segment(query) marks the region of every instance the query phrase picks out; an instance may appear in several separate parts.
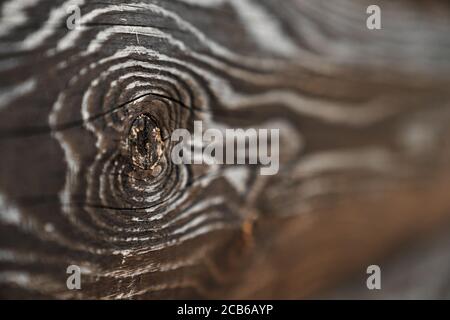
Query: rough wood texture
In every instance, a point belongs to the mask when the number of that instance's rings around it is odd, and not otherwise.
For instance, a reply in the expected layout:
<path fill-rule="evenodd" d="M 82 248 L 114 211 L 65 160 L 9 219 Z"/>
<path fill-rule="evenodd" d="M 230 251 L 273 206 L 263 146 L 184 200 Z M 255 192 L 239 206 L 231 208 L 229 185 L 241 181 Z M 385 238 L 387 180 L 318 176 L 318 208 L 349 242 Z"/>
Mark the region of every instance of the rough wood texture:
<path fill-rule="evenodd" d="M 379 258 L 401 243 L 426 234 L 450 219 L 450 141 L 450 91 L 450 4 L 446 1 L 285 0 L 281 1 L 257 0 L 90 1 L 8 0 L 1 4 L 0 37 L 0 289 L 1 297 L 110 298 L 295 298 L 309 296 Z M 256 166 L 176 166 L 167 158 L 173 145 L 166 137 L 176 128 L 192 128 L 193 120 L 202 120 L 210 126 L 281 128 L 281 170 L 276 176 L 260 176 Z M 66 290 L 66 267 L 72 263 L 83 267 L 82 290 Z M 382 30 L 371 31 L 366 28 L 366 7 L 374 2 L 382 7 Z M 141 125 L 153 128 L 151 141 L 161 141 L 160 153 L 141 146 Z M 80 29 L 66 29 L 69 5 L 80 5 L 82 16 Z"/>

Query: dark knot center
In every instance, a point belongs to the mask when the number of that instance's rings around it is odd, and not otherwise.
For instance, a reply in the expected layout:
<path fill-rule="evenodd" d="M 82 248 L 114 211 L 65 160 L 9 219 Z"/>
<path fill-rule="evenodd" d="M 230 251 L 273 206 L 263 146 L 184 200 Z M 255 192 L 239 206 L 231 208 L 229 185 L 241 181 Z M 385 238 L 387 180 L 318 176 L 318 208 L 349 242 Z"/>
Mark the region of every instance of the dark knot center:
<path fill-rule="evenodd" d="M 128 143 L 131 160 L 134 166 L 138 167 L 144 170 L 153 170 L 157 165 L 163 153 L 163 142 L 161 136 L 161 130 L 150 116 L 143 114 L 135 118 L 130 128 L 128 138 Z"/>

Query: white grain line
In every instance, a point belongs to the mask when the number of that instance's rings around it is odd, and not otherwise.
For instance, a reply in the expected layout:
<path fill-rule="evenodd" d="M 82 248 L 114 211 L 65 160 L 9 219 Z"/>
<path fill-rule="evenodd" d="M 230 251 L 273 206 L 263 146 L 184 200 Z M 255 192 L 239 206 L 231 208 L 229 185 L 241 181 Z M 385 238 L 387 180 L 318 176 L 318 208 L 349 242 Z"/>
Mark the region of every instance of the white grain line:
<path fill-rule="evenodd" d="M 65 281 L 57 281 L 54 277 L 41 273 L 31 273 L 23 271 L 13 271 L 7 270 L 0 273 L 0 284 L 12 284 L 28 291 L 34 291 L 50 295 L 54 294 L 56 292 L 68 292 Z"/>
<path fill-rule="evenodd" d="M 7 106 L 16 99 L 22 96 L 24 96 L 28 94 L 34 90 L 36 86 L 36 81 L 33 77 L 17 85 L 9 87 L 3 88 L 0 91 L 0 109 L 6 106 Z"/>
<path fill-rule="evenodd" d="M 103 14 L 106 14 L 114 12 L 134 12 L 140 9 L 134 6 L 129 6 L 125 4 L 121 4 L 119 5 L 111 5 L 101 8 L 95 9 L 87 13 L 81 17 L 79 23 L 79 27 L 67 33 L 68 34 L 58 41 L 55 51 L 51 51 L 51 54 L 65 50 L 66 50 L 74 46 L 76 42 L 81 36 L 84 31 L 89 29 L 83 25 L 92 21 L 97 17 Z"/>
<path fill-rule="evenodd" d="M 181 220 L 185 219 L 200 212 L 208 209 L 214 206 L 216 206 L 224 203 L 225 199 L 220 196 L 216 196 L 218 197 L 212 197 L 208 199 L 198 202 L 188 209 L 183 211 L 181 214 L 161 226 L 162 228 L 166 228 L 176 223 Z"/>
<path fill-rule="evenodd" d="M 242 195 L 248 190 L 247 188 L 247 184 L 249 177 L 249 168 L 247 167 L 232 167 L 225 170 L 224 171 L 224 176 L 228 181 L 231 186 L 240 194 Z"/>
<path fill-rule="evenodd" d="M 220 212 L 213 210 L 215 211 L 210 211 L 206 214 L 200 215 L 191 220 L 184 225 L 178 228 L 169 234 L 174 235 L 179 234 L 183 234 L 190 230 L 195 230 L 195 228 L 201 225 L 205 222 L 211 220 L 215 218 L 223 219 L 223 214 Z"/>
<path fill-rule="evenodd" d="M 6 198 L 0 193 L 0 221 L 3 223 L 13 225 L 19 225 L 22 221 L 22 215 L 17 207 L 8 202 Z"/>
<path fill-rule="evenodd" d="M 251 0 L 230 0 L 226 1 L 222 0 L 181 0 L 185 3 L 196 6 L 205 7 L 217 7 L 227 3 L 231 4 L 234 8 L 245 28 L 254 41 L 259 45 L 259 47 L 270 52 L 284 56 L 291 57 L 298 54 L 299 50 L 295 43 L 288 38 L 282 30 L 277 20 L 271 15 L 260 5 Z"/>
<path fill-rule="evenodd" d="M 252 39 L 257 43 L 259 47 L 267 51 L 286 57 L 295 57 L 300 53 L 296 44 L 287 37 L 277 20 L 272 17 L 262 6 L 256 5 L 255 1 L 249 0 L 231 0 L 230 2 L 234 7 L 246 29 L 249 34 L 252 35 Z"/>
<path fill-rule="evenodd" d="M 28 8 L 34 5 L 40 1 L 38 0 L 19 0 L 21 1 L 13 0 L 9 0 L 3 4 L 2 9 L 2 15 L 0 21 L 0 37 L 7 35 L 14 29 L 22 25 L 27 22 L 28 18 L 26 11 Z"/>
<path fill-rule="evenodd" d="M 122 249 L 113 251 L 112 254 L 128 254 L 139 255 L 146 254 L 151 252 L 158 251 L 171 247 L 180 245 L 185 242 L 191 240 L 200 236 L 206 234 L 219 230 L 225 230 L 231 228 L 235 228 L 231 224 L 222 222 L 215 222 L 217 223 L 210 224 L 194 230 L 179 237 L 158 244 L 152 245 L 146 245 L 145 248 L 124 250 Z"/>
<path fill-rule="evenodd" d="M 101 277 L 110 277 L 118 279 L 125 278 L 134 277 L 149 273 L 166 272 L 178 270 L 183 268 L 195 266 L 207 253 L 212 247 L 210 244 L 207 244 L 195 249 L 197 250 L 187 258 L 182 258 L 178 260 L 173 260 L 167 263 L 155 262 L 145 263 L 144 265 L 133 268 L 133 270 L 123 269 L 117 269 L 112 271 L 100 272 L 95 275 Z M 128 255 L 123 255 L 122 265 L 124 264 Z"/>
<path fill-rule="evenodd" d="M 309 155 L 305 155 L 297 164 L 292 174 L 295 178 L 307 178 L 330 171 L 337 171 L 361 169 L 371 170 L 379 172 L 391 172 L 399 170 L 397 162 L 395 160 L 393 153 L 384 148 L 374 147 L 345 150 L 336 150 L 319 152 Z"/>
<path fill-rule="evenodd" d="M 0 283 L 14 284 L 19 286 L 22 287 L 28 287 L 28 286 L 30 282 L 30 278 L 29 274 L 25 272 L 15 271 L 2 271 L 4 272 L 0 272 Z"/>
<path fill-rule="evenodd" d="M 27 36 L 24 40 L 19 43 L 19 48 L 23 50 L 30 50 L 35 48 L 42 44 L 49 37 L 54 34 L 58 27 L 64 19 L 68 16 L 67 10 L 72 6 L 76 6 L 80 7 L 84 4 L 84 0 L 69 0 L 58 7 L 51 10 L 48 19 L 41 28 Z"/>
<path fill-rule="evenodd" d="M 177 0 L 180 2 L 188 4 L 194 6 L 210 8 L 217 7 L 223 5 L 223 4 L 228 2 L 228 0 Z"/>

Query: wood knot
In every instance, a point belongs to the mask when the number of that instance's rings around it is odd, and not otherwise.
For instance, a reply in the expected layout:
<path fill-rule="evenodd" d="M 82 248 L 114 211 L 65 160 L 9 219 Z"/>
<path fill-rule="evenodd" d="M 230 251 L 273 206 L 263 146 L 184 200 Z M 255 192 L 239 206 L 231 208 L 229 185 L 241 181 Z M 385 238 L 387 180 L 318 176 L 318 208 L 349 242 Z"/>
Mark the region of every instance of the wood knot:
<path fill-rule="evenodd" d="M 153 170 L 158 164 L 163 152 L 163 147 L 164 145 L 161 136 L 161 130 L 151 116 L 143 114 L 135 118 L 132 123 L 129 132 L 127 141 L 132 164 L 137 167 L 144 170 Z"/>

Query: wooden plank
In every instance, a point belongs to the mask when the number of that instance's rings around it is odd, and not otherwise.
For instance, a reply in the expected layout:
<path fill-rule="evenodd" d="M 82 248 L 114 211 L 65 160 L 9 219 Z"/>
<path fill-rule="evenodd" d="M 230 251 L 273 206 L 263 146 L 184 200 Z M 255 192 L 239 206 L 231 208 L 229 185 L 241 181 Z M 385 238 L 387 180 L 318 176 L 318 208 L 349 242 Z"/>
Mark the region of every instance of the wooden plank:
<path fill-rule="evenodd" d="M 281 2 L 265 0 L 89 1 L 7 0 L 1 6 L 0 35 L 0 289 L 1 297 L 111 298 L 293 298 L 310 296 L 395 249 L 399 244 L 428 234 L 449 220 L 449 160 L 450 4 L 445 1 L 286 0 Z M 263 176 L 256 165 L 175 165 L 169 157 L 175 143 L 168 139 L 175 129 L 185 128 L 193 132 L 196 119 L 211 128 L 280 128 L 280 171 L 274 176 Z M 66 267 L 75 264 L 82 268 L 82 290 L 66 289 Z M 366 29 L 367 7 L 376 2 L 382 10 L 382 30 Z M 67 29 L 70 6 L 78 6 L 82 12 L 79 28 Z"/>

